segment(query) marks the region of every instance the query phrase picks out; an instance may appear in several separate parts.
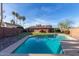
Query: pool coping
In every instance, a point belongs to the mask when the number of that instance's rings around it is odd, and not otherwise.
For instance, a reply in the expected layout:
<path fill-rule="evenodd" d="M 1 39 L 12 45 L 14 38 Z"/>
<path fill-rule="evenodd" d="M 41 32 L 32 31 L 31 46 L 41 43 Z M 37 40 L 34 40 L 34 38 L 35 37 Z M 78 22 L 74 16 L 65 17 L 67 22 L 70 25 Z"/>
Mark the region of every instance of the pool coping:
<path fill-rule="evenodd" d="M 5 56 L 5 55 L 13 55 L 12 52 L 18 47 L 29 37 L 30 37 L 30 35 L 29 36 L 26 36 L 18 41 L 19 41 L 9 46 L 1 51 L 0 51 L 0 56 Z M 14 54 L 14 55 L 16 55 Z"/>
<path fill-rule="evenodd" d="M 67 40 L 76 40 L 76 39 L 66 34 L 57 34 L 60 35 L 67 37 Z"/>

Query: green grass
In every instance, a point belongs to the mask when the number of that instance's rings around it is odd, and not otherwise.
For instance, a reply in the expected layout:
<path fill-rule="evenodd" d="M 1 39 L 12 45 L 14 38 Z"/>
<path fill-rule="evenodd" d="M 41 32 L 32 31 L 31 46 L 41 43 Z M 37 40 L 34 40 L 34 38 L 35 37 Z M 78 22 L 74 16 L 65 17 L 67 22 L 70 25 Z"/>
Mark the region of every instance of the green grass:
<path fill-rule="evenodd" d="M 31 33 L 24 32 L 24 33 L 18 35 L 18 39 L 22 39 L 23 38 L 27 35 L 30 35 Z"/>
<path fill-rule="evenodd" d="M 33 32 L 32 35 L 51 35 L 56 33 L 39 33 Z"/>
<path fill-rule="evenodd" d="M 23 33 L 18 35 L 18 39 L 21 39 L 25 37 L 25 36 L 32 35 L 51 35 L 56 33 L 39 33 L 33 32 L 32 34 L 28 32 L 29 33 L 25 32 Z"/>

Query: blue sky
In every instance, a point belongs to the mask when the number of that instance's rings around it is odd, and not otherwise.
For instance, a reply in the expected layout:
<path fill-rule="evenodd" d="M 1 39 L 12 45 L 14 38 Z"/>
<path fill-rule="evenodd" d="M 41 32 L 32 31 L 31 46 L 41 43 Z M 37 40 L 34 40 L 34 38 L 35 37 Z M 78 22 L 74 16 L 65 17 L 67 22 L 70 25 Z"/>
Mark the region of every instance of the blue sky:
<path fill-rule="evenodd" d="M 24 4 L 20 3 L 13 3 L 15 4 L 11 3 L 7 4 L 9 3 L 3 5 L 4 9 L 5 13 L 4 11 L 4 17 L 6 14 L 6 18 L 4 18 L 5 23 L 6 22 L 10 22 L 11 19 L 13 19 L 12 11 L 16 11 L 17 12 L 21 15 L 22 15 L 26 17 L 26 20 L 24 22 L 24 27 L 27 27 L 32 26 L 38 24 L 44 24 L 45 26 L 45 24 L 54 26 L 58 24 L 60 22 L 66 19 L 68 19 L 74 23 L 71 25 L 75 26 L 79 26 L 79 4 L 73 3 L 75 4 L 71 3 L 73 4 L 64 3 L 66 4 L 62 3 L 64 4 L 60 3 L 22 3 Z M 17 22 L 18 24 L 20 23 L 18 22 Z"/>

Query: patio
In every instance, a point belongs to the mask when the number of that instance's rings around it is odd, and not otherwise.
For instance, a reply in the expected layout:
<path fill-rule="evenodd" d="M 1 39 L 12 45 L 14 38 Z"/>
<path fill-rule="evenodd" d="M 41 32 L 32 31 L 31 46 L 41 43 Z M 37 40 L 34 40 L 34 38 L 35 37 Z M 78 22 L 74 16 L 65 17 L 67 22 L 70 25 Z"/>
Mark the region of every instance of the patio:
<path fill-rule="evenodd" d="M 79 40 L 65 40 L 60 43 L 62 43 L 62 47 L 64 52 L 64 55 L 69 56 L 79 56 Z"/>

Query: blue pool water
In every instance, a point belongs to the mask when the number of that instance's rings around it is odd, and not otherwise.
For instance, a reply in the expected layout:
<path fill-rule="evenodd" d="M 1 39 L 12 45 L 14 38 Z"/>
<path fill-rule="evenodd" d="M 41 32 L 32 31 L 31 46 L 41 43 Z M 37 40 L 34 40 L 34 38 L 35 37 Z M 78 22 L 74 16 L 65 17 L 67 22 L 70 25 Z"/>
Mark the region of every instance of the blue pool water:
<path fill-rule="evenodd" d="M 63 49 L 62 51 L 61 42 L 60 44 L 61 40 L 64 40 L 65 38 L 66 37 L 55 35 L 39 35 L 37 36 L 32 36 L 27 39 L 26 40 L 23 44 L 18 47 L 14 52 L 13 50 L 13 53 L 22 54 L 63 54 Z"/>

